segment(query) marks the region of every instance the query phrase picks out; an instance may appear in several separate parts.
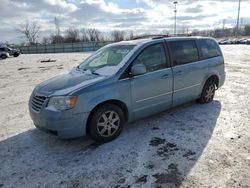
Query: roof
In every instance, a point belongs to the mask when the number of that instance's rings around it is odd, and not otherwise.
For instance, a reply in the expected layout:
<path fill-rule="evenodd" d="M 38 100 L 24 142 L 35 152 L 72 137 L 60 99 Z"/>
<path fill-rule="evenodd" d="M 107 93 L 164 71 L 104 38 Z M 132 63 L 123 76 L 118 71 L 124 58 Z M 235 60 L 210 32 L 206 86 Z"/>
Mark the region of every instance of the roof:
<path fill-rule="evenodd" d="M 138 45 L 146 42 L 150 40 L 153 40 L 151 39 L 136 39 L 136 40 L 122 41 L 115 44 L 129 45 Z"/>
<path fill-rule="evenodd" d="M 135 40 L 123 41 L 111 44 L 113 45 L 111 46 L 116 45 L 138 45 L 152 41 L 163 41 L 161 40 L 171 41 L 188 40 L 193 40 L 203 38 L 208 38 L 212 39 L 210 37 L 206 37 L 194 36 L 191 36 L 187 37 L 158 37 L 138 39 Z"/>

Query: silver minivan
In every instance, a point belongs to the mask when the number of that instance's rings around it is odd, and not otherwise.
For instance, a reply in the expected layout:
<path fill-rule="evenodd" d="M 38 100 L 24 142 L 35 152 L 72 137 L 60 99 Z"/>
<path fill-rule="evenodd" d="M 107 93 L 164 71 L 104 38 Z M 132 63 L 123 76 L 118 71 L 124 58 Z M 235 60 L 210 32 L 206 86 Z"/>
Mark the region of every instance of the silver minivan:
<path fill-rule="evenodd" d="M 95 52 L 77 67 L 67 74 L 60 75 L 46 81 L 36 86 L 30 97 L 29 106 L 30 114 L 35 126 L 41 130 L 58 136 L 61 138 L 72 138 L 82 136 L 88 134 L 97 142 L 107 142 L 113 140 L 121 133 L 125 123 L 129 122 L 161 112 L 174 106 L 182 104 L 192 100 L 196 100 L 200 103 L 208 103 L 212 101 L 215 94 L 215 90 L 222 86 L 225 80 L 224 59 L 220 48 L 215 40 L 211 38 L 197 37 L 172 37 L 166 38 L 159 37 L 155 38 L 118 42 L 108 45 Z"/>

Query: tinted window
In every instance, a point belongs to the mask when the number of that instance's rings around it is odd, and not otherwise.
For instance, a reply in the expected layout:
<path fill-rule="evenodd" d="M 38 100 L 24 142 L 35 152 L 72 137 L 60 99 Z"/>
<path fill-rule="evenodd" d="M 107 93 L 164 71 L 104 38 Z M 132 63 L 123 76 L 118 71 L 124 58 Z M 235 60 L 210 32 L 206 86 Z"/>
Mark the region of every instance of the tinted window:
<path fill-rule="evenodd" d="M 133 64 L 143 64 L 146 66 L 147 72 L 150 72 L 165 68 L 167 67 L 166 57 L 165 54 L 165 50 L 163 44 L 160 43 L 160 44 L 151 45 L 151 46 L 145 48 L 135 60 Z"/>
<path fill-rule="evenodd" d="M 169 46 L 172 56 L 172 60 L 175 66 L 176 65 L 180 65 L 193 62 L 196 61 L 198 61 L 198 51 L 196 46 L 195 41 L 187 40 L 189 41 L 181 41 L 169 42 L 170 45 Z"/>
<path fill-rule="evenodd" d="M 220 50 L 218 46 L 213 40 L 207 39 L 200 39 L 200 41 L 201 55 L 202 59 L 212 58 L 213 57 L 219 56 L 221 55 Z"/>

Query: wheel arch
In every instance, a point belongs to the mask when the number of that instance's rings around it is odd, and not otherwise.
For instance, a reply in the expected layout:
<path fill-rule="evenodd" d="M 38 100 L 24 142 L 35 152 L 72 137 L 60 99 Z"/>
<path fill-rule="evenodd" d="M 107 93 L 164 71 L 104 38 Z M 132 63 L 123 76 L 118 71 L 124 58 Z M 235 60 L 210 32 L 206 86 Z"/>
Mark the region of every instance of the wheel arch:
<path fill-rule="evenodd" d="M 102 102 L 98 104 L 91 110 L 87 120 L 86 133 L 88 134 L 89 123 L 91 118 L 91 117 L 96 110 L 105 104 L 114 104 L 121 108 L 121 109 L 124 113 L 125 115 L 125 119 L 127 123 L 129 117 L 128 108 L 126 104 L 120 100 L 116 99 L 109 99 L 111 100 L 107 100 Z"/>
<path fill-rule="evenodd" d="M 217 89 L 219 85 L 219 79 L 218 75 L 214 74 L 210 76 L 209 76 L 206 81 L 205 83 L 207 83 L 209 81 L 213 81 L 215 84 Z"/>

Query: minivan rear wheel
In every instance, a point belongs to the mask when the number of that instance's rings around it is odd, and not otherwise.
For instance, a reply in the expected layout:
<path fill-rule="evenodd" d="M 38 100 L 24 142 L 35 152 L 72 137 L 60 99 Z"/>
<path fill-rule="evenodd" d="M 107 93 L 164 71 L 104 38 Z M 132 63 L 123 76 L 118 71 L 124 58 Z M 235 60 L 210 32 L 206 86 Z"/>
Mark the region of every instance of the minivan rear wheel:
<path fill-rule="evenodd" d="M 212 80 L 208 80 L 210 81 L 207 81 L 203 88 L 202 93 L 200 97 L 197 101 L 202 104 L 212 102 L 215 94 L 216 86 L 215 88 L 215 84 Z"/>
<path fill-rule="evenodd" d="M 101 106 L 95 111 L 94 112 L 90 118 L 89 124 L 88 131 L 92 139 L 93 139 L 97 142 L 108 142 L 118 137 L 122 131 L 125 121 L 124 113 L 123 112 L 119 106 L 112 104 L 105 104 Z"/>

